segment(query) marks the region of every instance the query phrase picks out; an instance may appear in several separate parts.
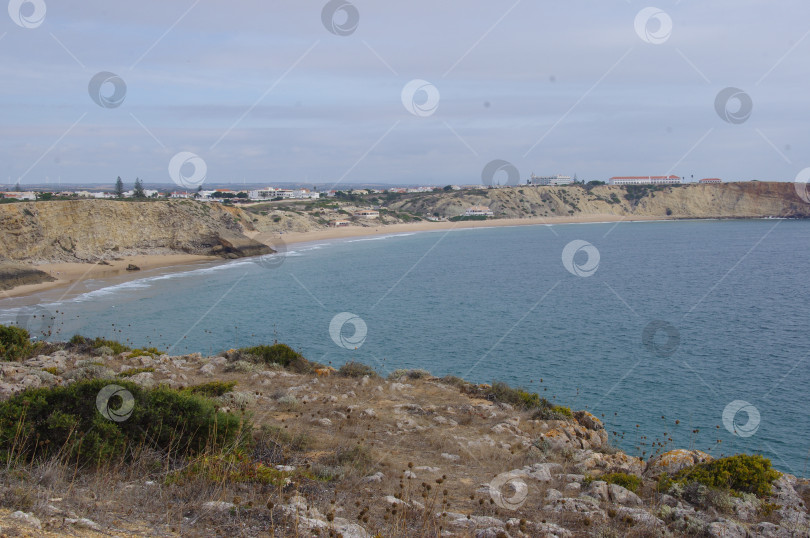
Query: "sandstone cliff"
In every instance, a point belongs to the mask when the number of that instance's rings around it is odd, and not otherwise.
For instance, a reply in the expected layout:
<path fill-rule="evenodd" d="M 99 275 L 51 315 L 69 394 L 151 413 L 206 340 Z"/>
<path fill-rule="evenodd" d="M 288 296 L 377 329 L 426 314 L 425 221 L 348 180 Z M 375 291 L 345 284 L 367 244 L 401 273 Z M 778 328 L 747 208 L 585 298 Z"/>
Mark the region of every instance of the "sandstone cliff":
<path fill-rule="evenodd" d="M 589 190 L 579 186 L 557 187 L 522 186 L 509 188 L 468 191 L 457 191 L 408 196 L 391 204 L 394 209 L 430 216 L 451 217 L 461 215 L 472 205 L 485 205 L 491 208 L 496 217 L 511 218 L 600 215 L 684 218 L 711 218 L 810 217 L 810 205 L 797 196 L 793 183 L 761 182 L 718 184 L 694 184 L 654 187 L 597 186 Z"/>
<path fill-rule="evenodd" d="M 270 248 L 243 235 L 254 230 L 251 220 L 241 209 L 189 201 L 137 202 L 102 200 L 33 202 L 0 205 L 0 260 L 22 261 L 35 264 L 49 262 L 94 262 L 126 255 L 180 253 L 237 257 L 271 253 Z"/>

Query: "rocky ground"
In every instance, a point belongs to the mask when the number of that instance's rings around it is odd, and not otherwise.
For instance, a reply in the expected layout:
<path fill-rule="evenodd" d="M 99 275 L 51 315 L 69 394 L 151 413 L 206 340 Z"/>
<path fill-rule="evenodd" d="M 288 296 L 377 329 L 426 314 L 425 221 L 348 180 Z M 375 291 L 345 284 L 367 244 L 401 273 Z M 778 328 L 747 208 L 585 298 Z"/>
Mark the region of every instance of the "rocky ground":
<path fill-rule="evenodd" d="M 810 536 L 809 481 L 783 474 L 775 483 L 772 497 L 716 495 L 704 490 L 657 492 L 657 477 L 712 458 L 700 451 L 670 450 L 646 462 L 613 448 L 599 419 L 587 412 L 575 412 L 569 420 L 540 420 L 510 405 L 476 398 L 459 390 L 459 380 L 441 380 L 420 372 L 399 371 L 386 380 L 361 370 L 338 372 L 324 367 L 306 375 L 251 362 L 234 350 L 213 357 L 117 354 L 103 348 L 90 354 L 77 353 L 68 346 L 21 362 L 0 362 L 0 401 L 28 388 L 63 385 L 87 378 L 127 379 L 148 388 L 162 384 L 177 388 L 215 381 L 237 383 L 217 400 L 224 410 L 252 415 L 259 441 L 253 457 L 276 468 L 283 480 L 280 484 L 222 481 L 199 476 L 180 481 L 164 454 L 147 455 L 126 466 L 103 470 L 78 469 L 62 460 L 0 470 L 0 535 L 195 535 L 352 536 L 568 537 L 581 536 Z M 618 471 L 642 478 L 637 493 L 599 478 Z"/>

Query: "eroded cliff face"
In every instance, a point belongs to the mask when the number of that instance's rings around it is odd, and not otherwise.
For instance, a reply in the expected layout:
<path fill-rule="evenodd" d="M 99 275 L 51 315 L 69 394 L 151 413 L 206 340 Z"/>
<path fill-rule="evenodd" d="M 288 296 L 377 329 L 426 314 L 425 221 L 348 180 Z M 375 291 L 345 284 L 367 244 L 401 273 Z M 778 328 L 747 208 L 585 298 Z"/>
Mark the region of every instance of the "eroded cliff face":
<path fill-rule="evenodd" d="M 54 262 L 93 262 L 125 255 L 181 253 L 238 257 L 270 253 L 269 248 L 245 236 L 243 232 L 254 230 L 249 216 L 240 209 L 191 201 L 135 202 L 104 200 L 81 200 L 75 201 L 33 202 L 0 205 L 0 259 L 37 263 Z"/>
<path fill-rule="evenodd" d="M 692 184 L 659 188 L 655 190 L 641 187 L 629 190 L 621 186 L 598 186 L 588 190 L 577 186 L 561 187 L 542 187 L 522 186 L 510 188 L 452 192 L 410 197 L 392 204 L 393 208 L 418 214 L 451 217 L 461 215 L 472 205 L 488 205 L 497 217 L 513 218 L 602 215 L 659 217 L 666 218 L 711 218 L 810 217 L 810 205 L 798 197 L 793 183 L 759 182 L 718 184 Z"/>

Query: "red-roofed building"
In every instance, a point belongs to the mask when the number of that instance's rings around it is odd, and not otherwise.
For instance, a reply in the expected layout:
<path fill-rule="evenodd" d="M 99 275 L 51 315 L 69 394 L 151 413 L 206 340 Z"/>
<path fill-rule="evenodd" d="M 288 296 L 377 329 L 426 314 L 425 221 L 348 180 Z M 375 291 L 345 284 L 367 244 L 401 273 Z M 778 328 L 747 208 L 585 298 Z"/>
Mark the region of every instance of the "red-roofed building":
<path fill-rule="evenodd" d="M 670 175 L 668 176 L 623 176 L 613 177 L 609 179 L 609 184 L 614 185 L 655 185 L 678 184 L 682 183 L 680 176 Z"/>

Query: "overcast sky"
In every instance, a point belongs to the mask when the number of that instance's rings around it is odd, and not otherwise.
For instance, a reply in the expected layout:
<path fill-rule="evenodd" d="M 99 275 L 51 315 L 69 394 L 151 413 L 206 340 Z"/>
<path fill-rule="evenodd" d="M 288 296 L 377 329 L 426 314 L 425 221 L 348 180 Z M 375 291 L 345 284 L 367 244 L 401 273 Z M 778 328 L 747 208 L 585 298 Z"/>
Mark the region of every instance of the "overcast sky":
<path fill-rule="evenodd" d="M 524 180 L 531 174 L 570 174 L 588 180 L 620 175 L 676 174 L 689 178 L 720 177 L 726 180 L 791 180 L 810 163 L 808 88 L 810 84 L 810 4 L 807 0 L 661 1 L 653 5 L 633 0 L 384 2 L 325 0 L 191 0 L 120 2 L 89 0 L 67 2 L 12 0 L 0 23 L 0 165 L 0 183 L 112 182 L 116 176 L 153 182 L 170 182 L 169 163 L 178 152 L 192 152 L 205 162 L 207 181 L 480 184 L 483 167 L 496 158 L 513 163 Z M 118 75 L 94 94 L 88 85 L 101 71 Z M 189 163 L 181 169 L 186 177 L 199 172 Z"/>

